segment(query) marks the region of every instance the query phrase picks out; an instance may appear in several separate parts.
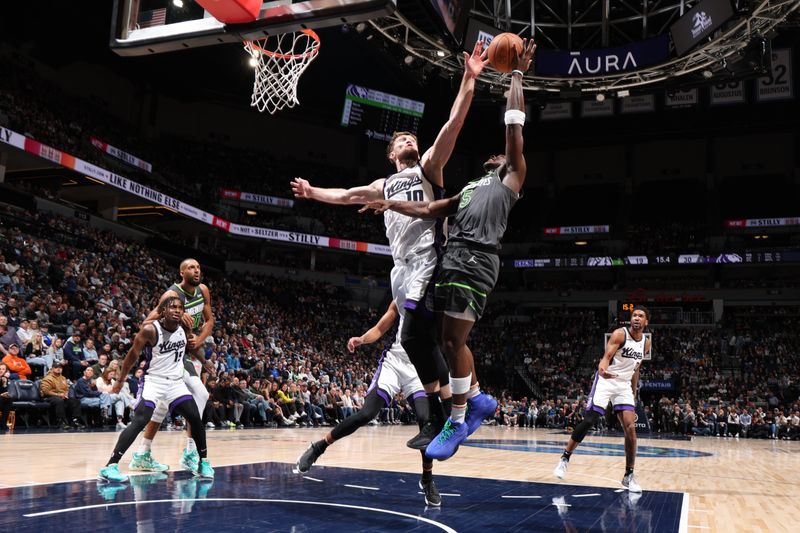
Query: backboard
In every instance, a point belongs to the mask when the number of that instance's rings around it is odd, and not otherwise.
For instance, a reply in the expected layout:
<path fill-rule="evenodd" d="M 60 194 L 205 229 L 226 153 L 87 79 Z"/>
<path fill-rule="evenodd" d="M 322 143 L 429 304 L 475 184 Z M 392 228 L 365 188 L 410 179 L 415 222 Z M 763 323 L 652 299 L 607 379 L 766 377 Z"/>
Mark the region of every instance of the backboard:
<path fill-rule="evenodd" d="M 315 29 L 347 23 L 355 23 L 394 13 L 396 0 L 308 0 L 302 1 L 282 0 L 263 3 L 256 21 L 243 24 L 222 24 L 192 0 L 114 0 L 110 48 L 120 56 L 132 56 L 154 54 L 220 44 L 241 42 L 308 28 Z"/>

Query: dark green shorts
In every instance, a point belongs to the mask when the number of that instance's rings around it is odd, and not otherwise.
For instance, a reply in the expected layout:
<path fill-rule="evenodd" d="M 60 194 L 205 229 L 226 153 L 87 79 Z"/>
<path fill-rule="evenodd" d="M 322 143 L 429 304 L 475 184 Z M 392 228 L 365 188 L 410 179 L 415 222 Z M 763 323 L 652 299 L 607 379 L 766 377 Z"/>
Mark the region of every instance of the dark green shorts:
<path fill-rule="evenodd" d="M 500 263 L 498 255 L 492 252 L 476 249 L 461 243 L 450 243 L 442 260 L 435 287 L 435 308 L 437 312 L 466 313 L 470 309 L 478 320 L 482 315 L 489 295 L 495 286 L 499 272 Z"/>

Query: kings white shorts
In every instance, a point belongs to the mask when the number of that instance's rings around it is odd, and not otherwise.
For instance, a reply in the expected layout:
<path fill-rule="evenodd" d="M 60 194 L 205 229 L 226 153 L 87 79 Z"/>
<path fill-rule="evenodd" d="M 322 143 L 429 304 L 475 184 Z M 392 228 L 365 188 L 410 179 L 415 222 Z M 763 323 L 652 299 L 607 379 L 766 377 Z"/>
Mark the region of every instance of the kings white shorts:
<path fill-rule="evenodd" d="M 208 391 L 199 376 L 189 374 L 185 369 L 183 377 L 183 381 L 197 405 L 201 418 L 203 414 L 209 395 Z M 152 421 L 160 424 L 165 419 L 167 412 L 170 410 L 168 402 L 157 403 L 150 421 Z"/>
<path fill-rule="evenodd" d="M 591 409 L 605 415 L 605 409 L 609 402 L 613 405 L 614 411 L 635 410 L 635 401 L 633 393 L 631 381 L 612 379 L 608 379 L 601 377 L 596 373 L 593 385 L 588 398 L 587 411 Z"/>
<path fill-rule="evenodd" d="M 383 398 L 388 405 L 396 394 L 400 391 L 410 402 L 418 393 L 425 394 L 424 389 L 414 367 L 407 358 L 402 358 L 395 355 L 391 350 L 386 350 L 379 361 L 378 368 L 366 394 L 377 388 L 377 394 Z"/>
<path fill-rule="evenodd" d="M 408 307 L 414 309 L 417 305 L 422 304 L 429 310 L 433 311 L 433 278 L 437 263 L 437 254 L 433 250 L 425 257 L 419 258 L 406 262 L 396 262 L 390 274 L 392 293 L 393 298 L 399 308 Z"/>

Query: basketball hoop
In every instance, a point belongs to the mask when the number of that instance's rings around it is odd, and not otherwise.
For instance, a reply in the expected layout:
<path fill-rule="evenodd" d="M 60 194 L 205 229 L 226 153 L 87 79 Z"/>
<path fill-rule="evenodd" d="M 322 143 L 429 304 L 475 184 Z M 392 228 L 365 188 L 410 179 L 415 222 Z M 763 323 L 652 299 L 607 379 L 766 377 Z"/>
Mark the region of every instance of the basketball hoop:
<path fill-rule="evenodd" d="M 286 107 L 293 107 L 299 103 L 297 96 L 297 85 L 300 77 L 319 52 L 320 40 L 314 30 L 304 29 L 299 31 L 269 36 L 251 41 L 244 41 L 244 48 L 255 62 L 255 77 L 251 105 L 261 112 L 266 110 L 271 114 Z"/>

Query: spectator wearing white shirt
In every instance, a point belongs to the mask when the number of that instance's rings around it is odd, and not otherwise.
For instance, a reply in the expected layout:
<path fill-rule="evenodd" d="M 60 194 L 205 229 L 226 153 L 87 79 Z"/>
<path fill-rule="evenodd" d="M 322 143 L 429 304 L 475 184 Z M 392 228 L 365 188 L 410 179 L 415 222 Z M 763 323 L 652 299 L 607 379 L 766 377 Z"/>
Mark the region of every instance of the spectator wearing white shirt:
<path fill-rule="evenodd" d="M 16 332 L 18 337 L 21 342 L 21 346 L 25 346 L 31 341 L 32 337 L 32 333 L 29 328 L 29 324 L 28 320 L 22 320 Z"/>
<path fill-rule="evenodd" d="M 728 422 L 728 430 L 729 434 L 732 434 L 735 438 L 739 438 L 739 434 L 741 429 L 740 421 L 740 417 L 737 412 L 736 408 L 731 407 L 729 411 L 727 422 Z"/>

